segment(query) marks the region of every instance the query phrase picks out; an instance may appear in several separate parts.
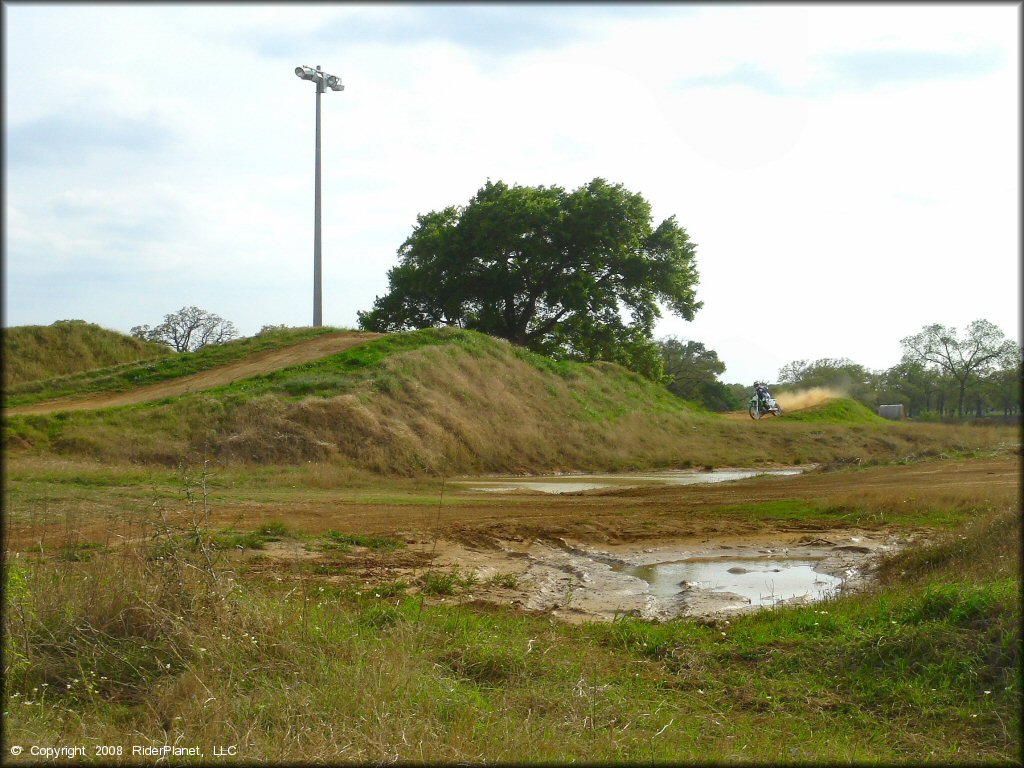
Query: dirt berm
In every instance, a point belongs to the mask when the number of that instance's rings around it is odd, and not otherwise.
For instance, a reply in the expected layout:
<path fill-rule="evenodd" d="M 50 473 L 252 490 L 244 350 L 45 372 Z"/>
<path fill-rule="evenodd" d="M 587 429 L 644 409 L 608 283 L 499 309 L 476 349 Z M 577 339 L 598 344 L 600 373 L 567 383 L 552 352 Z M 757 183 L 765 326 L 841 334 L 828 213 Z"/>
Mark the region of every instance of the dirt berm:
<path fill-rule="evenodd" d="M 231 383 L 237 380 L 270 372 L 289 366 L 303 363 L 341 352 L 378 337 L 383 334 L 344 332 L 322 336 L 281 348 L 255 353 L 243 359 L 194 374 L 124 392 L 99 394 L 82 397 L 61 398 L 41 403 L 5 409 L 8 414 L 37 414 L 73 410 L 90 410 L 148 402 L 195 392 Z"/>

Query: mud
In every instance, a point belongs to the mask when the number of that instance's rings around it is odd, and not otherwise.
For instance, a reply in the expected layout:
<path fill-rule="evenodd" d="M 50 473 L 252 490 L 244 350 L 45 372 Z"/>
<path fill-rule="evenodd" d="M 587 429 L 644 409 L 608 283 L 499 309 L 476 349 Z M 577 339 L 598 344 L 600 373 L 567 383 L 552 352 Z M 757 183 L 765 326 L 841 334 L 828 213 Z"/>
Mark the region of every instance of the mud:
<path fill-rule="evenodd" d="M 1020 504 L 1020 457 L 1016 454 L 970 459 L 943 459 L 846 471 L 819 471 L 787 476 L 762 475 L 738 481 L 677 485 L 660 482 L 557 494 L 521 490 L 498 494 L 450 484 L 435 504 L 425 504 L 423 487 L 391 484 L 386 498 L 372 499 L 346 488 L 249 490 L 249 498 L 238 498 L 239 489 L 211 496 L 210 527 L 250 530 L 272 521 L 284 521 L 295 536 L 240 556 L 273 579 L 316 578 L 376 585 L 404 581 L 413 595 L 427 572 L 455 569 L 477 582 L 442 600 L 486 603 L 545 613 L 567 621 L 606 620 L 625 613 L 655 619 L 677 616 L 727 616 L 802 600 L 828 598 L 837 584 L 824 576 L 840 578 L 839 593 L 859 590 L 871 584 L 873 566 L 885 553 L 925 543 L 939 531 L 912 525 L 914 511 L 971 504 L 983 507 Z M 68 539 L 112 544 L 140 533 L 142 523 L 132 509 L 147 509 L 155 502 L 145 488 L 134 497 L 65 499 L 51 510 L 21 505 L 5 509 L 5 545 L 8 552 L 53 550 Z M 803 501 L 844 507 L 858 505 L 878 512 L 853 524 L 840 513 L 836 519 L 743 516 L 728 510 Z M 378 554 L 355 546 L 347 553 L 319 552 L 315 542 L 327 529 L 402 539 L 406 548 Z M 805 581 L 786 592 L 781 574 L 796 567 Z M 716 569 L 721 579 L 672 571 L 693 567 Z M 175 515 L 177 500 L 167 500 L 167 515 Z"/>
<path fill-rule="evenodd" d="M 814 602 L 861 590 L 870 580 L 870 569 L 880 557 L 910 544 L 918 535 L 900 535 L 843 529 L 822 531 L 813 536 L 740 537 L 727 541 L 680 540 L 645 546 L 637 544 L 603 547 L 569 540 L 498 543 L 498 549 L 479 550 L 451 541 L 440 542 L 432 568 L 471 571 L 482 584 L 498 574 L 514 575 L 518 589 L 480 587 L 472 591 L 471 600 L 513 605 L 568 621 L 611 620 L 623 614 L 650 620 L 665 620 L 677 617 L 722 617 L 785 605 Z"/>

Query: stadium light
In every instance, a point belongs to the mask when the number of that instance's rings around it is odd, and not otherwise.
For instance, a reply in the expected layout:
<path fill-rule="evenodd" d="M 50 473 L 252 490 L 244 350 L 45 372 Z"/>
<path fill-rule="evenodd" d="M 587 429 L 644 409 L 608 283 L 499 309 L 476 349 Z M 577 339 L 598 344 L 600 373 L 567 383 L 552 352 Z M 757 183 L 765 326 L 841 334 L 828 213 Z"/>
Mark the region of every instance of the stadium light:
<path fill-rule="evenodd" d="M 301 79 L 312 81 L 316 84 L 316 125 L 315 148 L 315 193 L 314 216 L 314 290 L 313 327 L 322 327 L 322 278 L 321 245 L 321 124 L 320 95 L 328 88 L 337 92 L 345 90 L 339 77 L 322 72 L 319 64 L 315 70 L 307 66 L 295 67 L 295 75 Z"/>

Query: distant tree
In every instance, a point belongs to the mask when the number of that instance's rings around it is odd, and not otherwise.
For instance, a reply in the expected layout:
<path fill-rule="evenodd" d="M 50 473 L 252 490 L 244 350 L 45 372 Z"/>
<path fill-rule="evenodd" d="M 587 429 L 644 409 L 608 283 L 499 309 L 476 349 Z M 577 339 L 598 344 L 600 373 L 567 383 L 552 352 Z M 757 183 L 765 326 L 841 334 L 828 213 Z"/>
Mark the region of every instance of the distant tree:
<path fill-rule="evenodd" d="M 899 363 L 883 372 L 878 383 L 878 398 L 887 402 L 902 402 L 907 408 L 909 415 L 914 416 L 920 413 L 932 411 L 933 405 L 937 405 L 937 396 L 941 385 L 939 375 L 936 371 L 926 368 L 920 361 L 904 359 Z"/>
<path fill-rule="evenodd" d="M 1002 410 L 1004 415 L 1019 413 L 1022 405 L 1022 356 L 1022 350 L 1020 346 L 1012 342 L 1005 347 L 994 368 L 984 380 L 983 385 L 985 396 L 994 408 Z"/>
<path fill-rule="evenodd" d="M 165 316 L 164 322 L 154 328 L 147 325 L 136 326 L 130 329 L 131 336 L 144 340 L 162 343 L 179 352 L 194 351 L 209 345 L 223 343 L 237 337 L 237 331 L 232 323 L 213 313 L 191 306 Z"/>
<path fill-rule="evenodd" d="M 741 407 L 742 401 L 736 397 L 731 389 L 717 379 L 725 371 L 725 367 L 714 350 L 707 349 L 703 343 L 683 340 L 670 336 L 656 342 L 663 362 L 667 388 L 679 397 L 700 403 L 710 410 L 733 410 Z"/>
<path fill-rule="evenodd" d="M 741 408 L 753 393 L 753 388 L 752 384 L 748 385 L 739 383 L 730 383 L 722 385 L 729 393 L 730 400 L 738 404 L 732 409 Z"/>
<path fill-rule="evenodd" d="M 1009 346 L 1015 343 L 1006 340 L 1003 332 L 991 322 L 981 319 L 969 324 L 965 329 L 964 338 L 959 338 L 957 329 L 937 324 L 925 326 L 921 332 L 901 340 L 905 359 L 917 361 L 925 366 L 934 368 L 945 373 L 956 382 L 958 389 L 957 418 L 963 418 L 966 391 L 969 383 L 987 374 L 997 363 L 1001 356 L 1010 354 Z"/>
<path fill-rule="evenodd" d="M 264 324 L 260 329 L 256 335 L 258 336 L 268 332 L 287 329 L 289 326 L 282 324 Z"/>
<path fill-rule="evenodd" d="M 659 302 L 689 321 L 701 304 L 695 298 L 697 276 L 694 245 L 672 216 L 653 227 L 650 205 L 642 196 L 599 178 L 569 193 L 559 186 L 519 187 L 488 181 L 464 207 L 453 206 L 418 216 L 413 232 L 399 250 L 400 263 L 389 271 L 389 293 L 376 299 L 372 310 L 358 313 L 360 328 L 383 332 L 448 324 L 478 330 L 553 357 L 615 361 L 655 379 L 661 377 L 660 358 L 652 340 L 654 322 L 660 315 Z"/>
<path fill-rule="evenodd" d="M 829 387 L 845 391 L 849 396 L 864 402 L 870 401 L 874 390 L 871 372 L 862 366 L 846 358 L 823 358 L 810 362 L 803 360 L 796 360 L 782 367 L 779 371 L 779 384 L 794 388 Z"/>

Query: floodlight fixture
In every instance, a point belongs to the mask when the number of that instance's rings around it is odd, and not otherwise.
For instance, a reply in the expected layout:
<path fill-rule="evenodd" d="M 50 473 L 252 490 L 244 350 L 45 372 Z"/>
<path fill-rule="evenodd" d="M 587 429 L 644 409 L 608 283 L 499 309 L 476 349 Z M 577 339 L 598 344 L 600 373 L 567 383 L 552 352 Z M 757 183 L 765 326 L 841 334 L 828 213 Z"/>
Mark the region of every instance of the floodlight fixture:
<path fill-rule="evenodd" d="M 307 66 L 297 66 L 294 71 L 299 78 L 315 82 L 316 86 L 316 127 L 315 150 L 315 192 L 314 215 L 314 294 L 313 327 L 322 327 L 322 275 L 321 252 L 321 183 L 320 96 L 328 87 L 336 92 L 345 90 L 339 77 L 325 73 L 318 64 L 315 70 Z"/>

